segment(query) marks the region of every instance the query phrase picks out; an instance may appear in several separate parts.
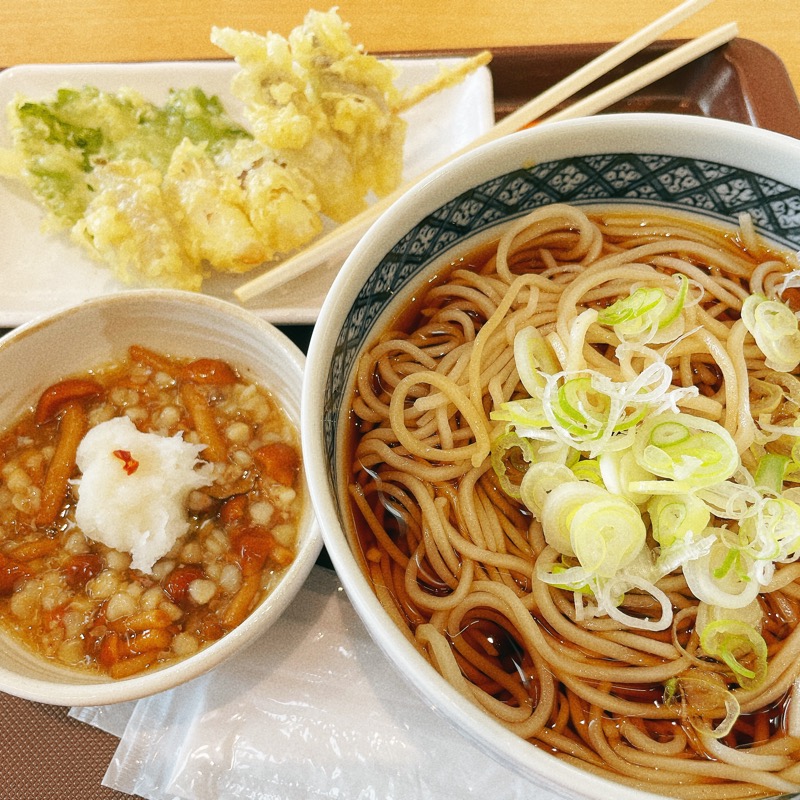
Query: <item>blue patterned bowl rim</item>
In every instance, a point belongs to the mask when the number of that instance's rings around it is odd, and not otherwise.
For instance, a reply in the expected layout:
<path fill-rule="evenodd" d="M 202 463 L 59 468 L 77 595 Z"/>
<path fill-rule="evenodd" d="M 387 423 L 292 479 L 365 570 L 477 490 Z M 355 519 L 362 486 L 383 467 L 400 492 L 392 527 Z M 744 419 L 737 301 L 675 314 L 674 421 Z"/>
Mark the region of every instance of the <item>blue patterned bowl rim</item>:
<path fill-rule="evenodd" d="M 391 246 L 364 280 L 337 333 L 326 392 L 326 452 L 333 466 L 332 481 L 337 480 L 335 450 L 338 431 L 338 410 L 350 384 L 350 376 L 358 355 L 390 303 L 444 254 L 487 231 L 550 203 L 568 203 L 581 206 L 603 204 L 647 205 L 697 213 L 724 223 L 735 223 L 740 214 L 749 212 L 758 230 L 781 247 L 800 249 L 800 186 L 713 158 L 699 158 L 685 155 L 624 151 L 576 155 L 520 166 L 463 190 L 420 220 Z"/>
<path fill-rule="evenodd" d="M 423 275 L 455 248 L 468 248 L 468 241 L 545 204 L 563 202 L 579 205 L 646 204 L 701 215 L 726 224 L 735 224 L 740 213 L 748 212 L 763 235 L 787 249 L 800 250 L 800 143 L 796 139 L 730 122 L 677 115 L 649 114 L 619 114 L 544 125 L 478 148 L 418 184 L 382 216 L 355 248 L 335 280 L 320 313 L 309 348 L 302 398 L 302 436 L 312 496 L 327 550 L 350 598 L 374 639 L 427 703 L 445 715 L 464 735 L 506 765 L 549 788 L 582 785 L 585 797 L 601 799 L 611 791 L 621 800 L 643 800 L 656 797 L 604 781 L 550 757 L 506 731 L 457 694 L 410 645 L 381 608 L 349 548 L 342 487 L 337 482 L 347 416 L 345 401 L 352 389 L 354 367 L 364 346 L 378 330 L 393 301 L 423 280 Z"/>

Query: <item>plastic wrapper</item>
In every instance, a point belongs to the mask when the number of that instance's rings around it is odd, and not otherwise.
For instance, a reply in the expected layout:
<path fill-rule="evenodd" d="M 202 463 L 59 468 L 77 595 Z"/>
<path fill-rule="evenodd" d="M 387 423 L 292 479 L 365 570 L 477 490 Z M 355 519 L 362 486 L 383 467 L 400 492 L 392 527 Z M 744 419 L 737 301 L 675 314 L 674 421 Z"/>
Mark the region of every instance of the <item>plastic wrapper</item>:
<path fill-rule="evenodd" d="M 118 737 L 122 737 L 136 707 L 136 701 L 103 706 L 79 707 L 74 707 L 70 709 L 69 715 L 79 721 L 86 723 Z"/>
<path fill-rule="evenodd" d="M 541 800 L 555 800 L 556 795 L 528 781 L 484 754 L 426 705 L 394 669 L 369 636 L 346 597 L 334 573 L 317 566 L 292 605 L 266 635 L 242 653 L 215 670 L 183 686 L 136 703 L 104 780 L 104 785 L 152 800 L 307 800 L 326 798 L 341 800 L 439 800 L 491 796 L 500 800 L 521 800 L 534 794 Z M 77 716 L 88 722 L 111 724 L 101 709 L 77 710 Z M 126 711 L 118 710 L 117 725 Z"/>

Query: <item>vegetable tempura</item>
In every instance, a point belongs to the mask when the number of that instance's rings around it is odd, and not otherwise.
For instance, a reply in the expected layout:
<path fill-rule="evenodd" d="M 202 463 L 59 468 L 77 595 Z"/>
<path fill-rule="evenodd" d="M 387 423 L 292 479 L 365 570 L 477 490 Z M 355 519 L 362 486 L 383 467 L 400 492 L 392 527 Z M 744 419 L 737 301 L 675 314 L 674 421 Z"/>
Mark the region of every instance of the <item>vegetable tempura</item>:
<path fill-rule="evenodd" d="M 229 29 L 213 29 L 212 41 L 235 57 L 242 70 L 234 79 L 231 89 L 246 105 L 246 114 L 256 139 L 274 151 L 276 156 L 312 180 L 324 214 L 337 221 L 346 220 L 365 208 L 368 192 L 384 195 L 399 185 L 406 124 L 395 111 L 402 94 L 394 87 L 395 69 L 364 52 L 350 41 L 346 26 L 335 12 L 313 12 L 285 39 L 271 32 L 265 37 Z"/>
<path fill-rule="evenodd" d="M 8 110 L 14 149 L 0 151 L 0 174 L 23 181 L 46 211 L 45 230 L 64 230 L 124 283 L 199 290 L 210 270 L 241 274 L 302 247 L 322 230 L 325 217 L 340 223 L 362 211 L 372 194 L 381 196 L 397 188 L 401 177 L 406 125 L 400 114 L 406 107 L 488 61 L 488 53 L 469 59 L 406 95 L 395 87 L 396 69 L 368 54 L 349 40 L 348 27 L 333 9 L 326 13 L 310 11 L 304 22 L 286 37 L 214 28 L 211 40 L 235 57 L 241 70 L 233 77 L 232 92 L 243 102 L 250 131 L 230 118 L 220 101 L 196 87 L 171 91 L 165 105 L 158 106 L 130 88 L 106 93 L 95 87 L 62 87 L 51 101 L 16 98 Z"/>

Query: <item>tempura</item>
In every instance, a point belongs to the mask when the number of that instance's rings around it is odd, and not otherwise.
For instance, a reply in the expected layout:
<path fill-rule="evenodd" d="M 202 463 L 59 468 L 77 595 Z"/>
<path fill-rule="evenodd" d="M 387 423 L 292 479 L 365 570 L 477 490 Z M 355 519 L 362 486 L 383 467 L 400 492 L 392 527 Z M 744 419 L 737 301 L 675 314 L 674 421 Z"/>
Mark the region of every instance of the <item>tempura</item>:
<path fill-rule="evenodd" d="M 269 32 L 265 36 L 226 28 L 213 28 L 212 41 L 234 56 L 241 68 L 232 81 L 232 93 L 243 102 L 250 131 L 230 118 L 217 97 L 208 97 L 199 87 L 171 91 L 166 103 L 160 107 L 130 88 L 108 93 L 93 87 L 61 88 L 50 102 L 17 97 L 8 109 L 14 149 L 0 150 L 0 175 L 22 181 L 47 212 L 42 225 L 46 231 L 65 231 L 94 258 L 109 267 L 122 283 L 199 290 L 212 271 L 240 274 L 280 258 L 305 245 L 322 231 L 325 218 L 342 223 L 364 209 L 373 195 L 382 196 L 396 189 L 401 181 L 406 124 L 400 114 L 410 105 L 488 61 L 488 53 L 463 61 L 426 84 L 404 93 L 395 87 L 396 70 L 351 42 L 347 26 L 333 9 L 325 13 L 312 11 L 288 37 Z"/>

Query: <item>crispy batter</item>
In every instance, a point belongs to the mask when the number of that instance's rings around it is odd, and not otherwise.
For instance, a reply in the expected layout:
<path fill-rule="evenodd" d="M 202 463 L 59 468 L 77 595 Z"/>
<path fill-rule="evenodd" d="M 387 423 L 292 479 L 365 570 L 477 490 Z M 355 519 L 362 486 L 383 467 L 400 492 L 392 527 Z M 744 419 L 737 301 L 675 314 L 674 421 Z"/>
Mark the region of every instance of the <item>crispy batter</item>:
<path fill-rule="evenodd" d="M 337 221 L 344 221 L 364 209 L 369 192 L 384 195 L 399 185 L 406 125 L 395 109 L 402 97 L 394 84 L 395 70 L 350 42 L 348 27 L 334 10 L 324 13 L 311 11 L 287 39 L 271 32 L 264 37 L 227 28 L 212 30 L 212 41 L 234 57 L 242 70 L 233 79 L 232 90 L 246 106 L 246 115 L 256 139 L 274 151 L 277 157 L 312 181 L 324 214 Z"/>
<path fill-rule="evenodd" d="M 46 210 L 45 229 L 70 230 L 71 238 L 112 271 L 122 283 L 198 290 L 211 270 L 241 274 L 299 249 L 322 231 L 324 217 L 342 223 L 364 209 L 372 195 L 383 196 L 397 188 L 401 179 L 406 124 L 400 112 L 486 63 L 489 54 L 481 54 L 404 93 L 395 87 L 396 70 L 351 42 L 347 26 L 333 9 L 325 13 L 313 11 L 286 37 L 214 27 L 211 40 L 234 57 L 241 68 L 232 81 L 232 92 L 243 102 L 250 131 L 230 119 L 217 98 L 207 97 L 199 87 L 171 92 L 165 105 L 157 107 L 131 88 L 108 94 L 94 87 L 60 89 L 53 101 L 39 102 L 17 97 L 8 108 L 15 149 L 0 151 L 0 175 L 24 181 Z"/>

